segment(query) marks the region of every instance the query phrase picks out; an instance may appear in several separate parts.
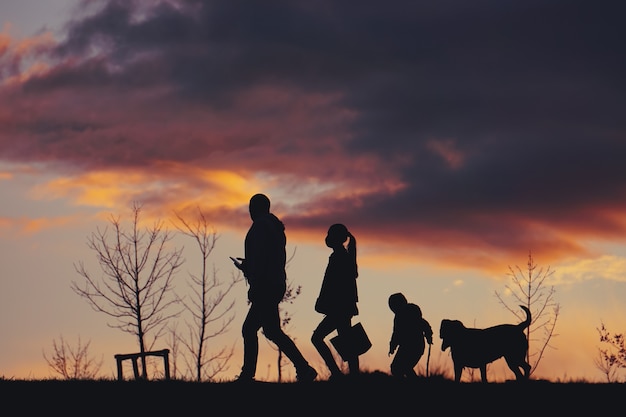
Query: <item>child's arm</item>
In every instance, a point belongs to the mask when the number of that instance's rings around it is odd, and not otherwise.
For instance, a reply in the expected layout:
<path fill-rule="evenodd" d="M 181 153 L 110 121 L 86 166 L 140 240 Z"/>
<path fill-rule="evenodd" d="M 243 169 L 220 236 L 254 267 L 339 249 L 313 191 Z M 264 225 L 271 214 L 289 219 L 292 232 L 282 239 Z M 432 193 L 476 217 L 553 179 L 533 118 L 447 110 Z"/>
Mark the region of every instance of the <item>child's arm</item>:
<path fill-rule="evenodd" d="M 424 319 L 422 319 L 424 327 L 424 335 L 429 345 L 433 345 L 432 335 L 433 337 L 433 332 L 429 322 Z"/>
<path fill-rule="evenodd" d="M 398 339 L 396 330 L 397 326 L 396 317 L 394 317 L 393 329 L 389 345 L 389 349 L 388 356 L 391 356 L 395 351 L 399 344 L 397 340 Z"/>
<path fill-rule="evenodd" d="M 391 356 L 395 351 L 397 347 L 397 343 L 394 343 L 393 338 L 390 342 L 390 346 L 388 354 L 388 356 Z"/>

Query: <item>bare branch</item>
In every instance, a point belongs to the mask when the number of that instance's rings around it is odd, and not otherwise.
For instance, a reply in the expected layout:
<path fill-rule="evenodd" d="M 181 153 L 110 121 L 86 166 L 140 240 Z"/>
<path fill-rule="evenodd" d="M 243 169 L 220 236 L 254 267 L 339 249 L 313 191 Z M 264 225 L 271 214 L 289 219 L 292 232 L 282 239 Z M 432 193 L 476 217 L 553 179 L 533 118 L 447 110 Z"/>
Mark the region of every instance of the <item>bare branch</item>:
<path fill-rule="evenodd" d="M 60 375 L 66 380 L 73 379 L 94 379 L 100 371 L 103 362 L 102 358 L 98 361 L 89 356 L 89 351 L 90 341 L 84 344 L 79 336 L 75 350 L 67 343 L 61 334 L 59 342 L 53 339 L 53 353 L 49 358 L 44 350 L 43 356 L 51 370 Z"/>
<path fill-rule="evenodd" d="M 599 354 L 599 358 L 595 360 L 596 367 L 603 372 L 609 381 L 607 382 L 616 381 L 617 379 L 618 371 L 626 369 L 626 339 L 623 333 L 617 334 L 611 334 L 606 328 L 605 324 L 601 321 L 601 327 L 597 329 L 601 343 L 608 347 L 603 349 L 601 348 L 598 349 Z"/>

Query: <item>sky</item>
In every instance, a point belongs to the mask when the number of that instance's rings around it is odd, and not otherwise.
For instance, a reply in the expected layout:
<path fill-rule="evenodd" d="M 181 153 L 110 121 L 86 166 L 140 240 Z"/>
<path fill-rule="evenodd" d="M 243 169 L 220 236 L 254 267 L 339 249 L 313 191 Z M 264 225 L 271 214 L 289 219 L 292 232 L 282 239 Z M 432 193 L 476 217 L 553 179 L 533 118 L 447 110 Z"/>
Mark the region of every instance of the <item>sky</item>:
<path fill-rule="evenodd" d="M 374 345 L 361 359 L 362 369 L 388 371 L 391 359 L 387 354 L 393 316 L 387 305 L 387 296 L 398 291 L 420 306 L 435 335 L 429 365 L 451 370 L 450 351 L 441 352 L 438 327 L 442 319 L 457 319 L 474 328 L 521 321 L 522 313 L 507 287 L 512 285 L 511 269 L 525 271 L 530 253 L 539 271 L 550 272 L 543 284 L 559 307 L 555 331 L 533 376 L 553 380 L 604 380 L 594 362 L 601 346 L 597 329 L 604 323 L 611 333 L 626 332 L 626 139 L 625 30 L 616 2 L 546 1 L 503 2 L 498 0 L 415 2 L 269 0 L 261 2 L 229 0 L 141 1 L 3 0 L 0 6 L 0 256 L 0 376 L 7 378 L 53 378 L 44 356 L 61 337 L 72 345 L 89 341 L 89 352 L 103 363 L 102 375 L 116 376 L 114 354 L 139 351 L 135 337 L 110 326 L 113 319 L 96 311 L 70 288 L 81 279 L 75 268 L 81 261 L 95 277 L 102 273 L 87 238 L 110 224 L 111 216 L 130 219 L 132 203 L 140 201 L 145 224 L 161 219 L 172 231 L 176 212 L 189 217 L 201 210 L 219 237 L 208 262 L 226 282 L 236 272 L 227 256 L 243 256 L 243 240 L 249 224 L 248 198 L 259 191 L 270 196 L 273 211 L 285 224 L 291 260 L 287 272 L 291 285 L 301 287 L 301 294 L 285 308 L 292 318 L 288 330 L 312 365 L 323 371 L 323 363 L 309 337 L 322 316 L 313 309 L 330 251 L 323 243 L 327 228 L 343 222 L 357 239 L 359 270 L 359 316 Z M 235 352 L 222 378 L 234 378 L 241 369 L 241 324 L 247 311 L 245 282 L 239 281 L 232 290 L 234 320 L 227 333 L 211 343 L 211 350 L 233 345 Z M 176 234 L 170 245 L 183 248 L 186 262 L 175 277 L 179 292 L 201 265 L 196 247 L 190 238 Z M 262 341 L 257 379 L 276 379 L 276 351 Z M 490 379 L 513 378 L 500 361 L 490 367 Z M 423 373 L 428 351 L 417 366 Z M 283 371 L 291 378 L 294 369 L 287 364 Z M 496 293 L 514 310 L 504 308 Z"/>

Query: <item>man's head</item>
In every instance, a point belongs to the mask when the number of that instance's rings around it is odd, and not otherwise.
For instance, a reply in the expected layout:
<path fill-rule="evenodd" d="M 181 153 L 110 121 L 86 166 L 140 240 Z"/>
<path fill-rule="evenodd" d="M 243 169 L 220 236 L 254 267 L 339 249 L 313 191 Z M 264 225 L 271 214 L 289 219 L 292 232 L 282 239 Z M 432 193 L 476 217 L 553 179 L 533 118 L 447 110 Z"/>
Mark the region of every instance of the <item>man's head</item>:
<path fill-rule="evenodd" d="M 259 193 L 252 196 L 249 203 L 249 211 L 251 219 L 254 221 L 256 217 L 266 214 L 270 213 L 270 202 L 269 198 L 265 195 Z"/>

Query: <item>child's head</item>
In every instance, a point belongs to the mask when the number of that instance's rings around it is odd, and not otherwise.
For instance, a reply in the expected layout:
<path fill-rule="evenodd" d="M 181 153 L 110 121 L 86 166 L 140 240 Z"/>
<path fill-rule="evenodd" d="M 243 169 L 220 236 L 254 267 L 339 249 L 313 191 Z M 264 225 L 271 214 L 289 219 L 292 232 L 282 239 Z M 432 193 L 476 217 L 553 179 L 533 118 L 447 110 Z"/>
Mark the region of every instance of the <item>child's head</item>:
<path fill-rule="evenodd" d="M 342 224 L 334 224 L 329 227 L 327 235 L 325 239 L 325 242 L 328 247 L 333 248 L 337 247 L 345 242 L 348 238 L 349 233 L 347 227 Z"/>
<path fill-rule="evenodd" d="M 405 296 L 401 293 L 395 293 L 391 295 L 390 295 L 388 300 L 389 308 L 395 313 L 397 313 L 401 307 L 405 306 L 408 302 Z"/>

